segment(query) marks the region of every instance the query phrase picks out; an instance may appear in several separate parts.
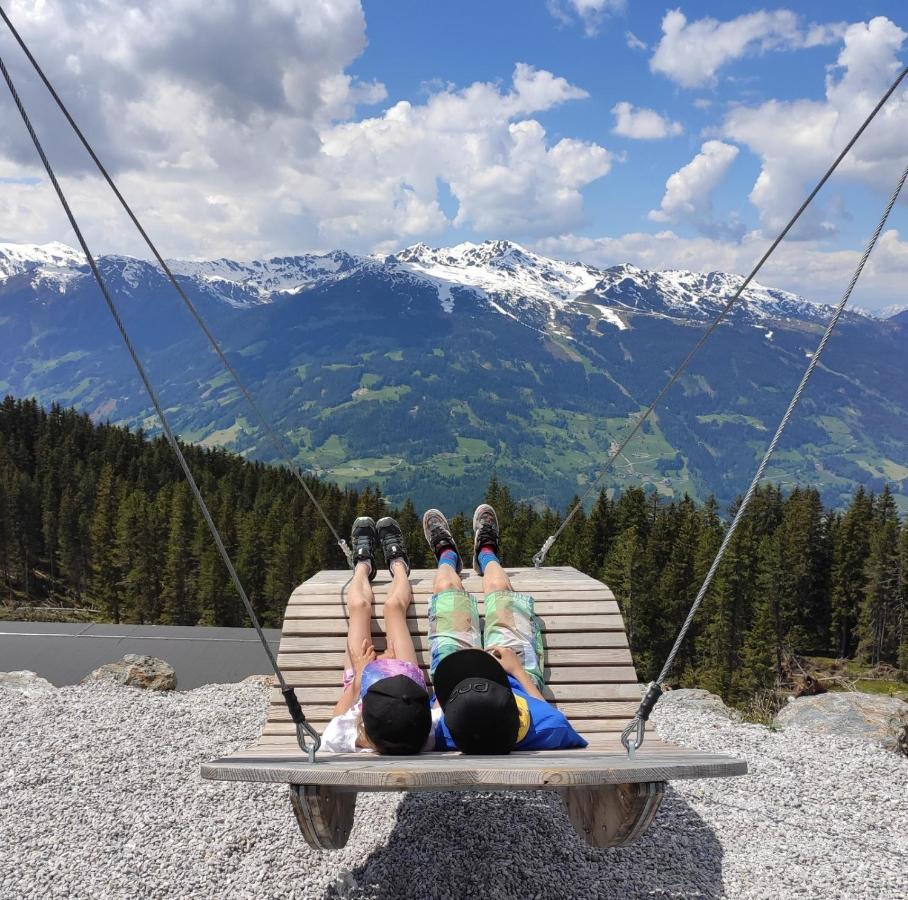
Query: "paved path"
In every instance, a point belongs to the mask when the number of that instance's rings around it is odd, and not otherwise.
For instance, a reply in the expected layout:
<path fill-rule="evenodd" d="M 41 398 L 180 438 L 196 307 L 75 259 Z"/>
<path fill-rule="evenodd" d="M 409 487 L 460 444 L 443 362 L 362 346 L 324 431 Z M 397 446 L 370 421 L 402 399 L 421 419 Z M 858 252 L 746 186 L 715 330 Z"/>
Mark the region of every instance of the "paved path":
<path fill-rule="evenodd" d="M 237 682 L 252 674 L 270 673 L 269 663 L 255 633 L 251 628 L 191 627 L 172 626 L 13 622 L 0 621 L 0 669 L 7 671 L 26 669 L 33 671 L 58 686 L 77 684 L 87 673 L 101 665 L 117 660 L 127 653 L 151 655 L 166 660 L 176 670 L 179 689 L 192 689 L 205 684 Z M 279 629 L 264 629 L 273 651 L 277 652 L 280 635 Z"/>

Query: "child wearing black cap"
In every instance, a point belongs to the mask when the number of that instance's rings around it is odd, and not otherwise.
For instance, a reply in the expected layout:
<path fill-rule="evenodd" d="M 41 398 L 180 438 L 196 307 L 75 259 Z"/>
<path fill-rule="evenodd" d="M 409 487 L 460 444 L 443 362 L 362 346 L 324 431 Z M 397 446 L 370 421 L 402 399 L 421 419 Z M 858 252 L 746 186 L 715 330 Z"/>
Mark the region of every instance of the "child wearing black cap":
<path fill-rule="evenodd" d="M 481 633 L 477 601 L 464 590 L 460 577 L 461 560 L 447 521 L 439 510 L 428 510 L 423 518 L 424 532 L 439 564 L 429 609 L 429 632 L 431 651 L 431 673 L 437 699 L 444 713 L 434 727 L 435 749 L 478 754 L 507 754 L 513 749 L 526 750 L 579 748 L 587 745 L 561 712 L 543 699 L 544 650 L 538 621 L 533 612 L 533 597 L 515 592 L 499 560 L 499 533 L 497 517 L 491 506 L 483 503 L 474 513 L 474 569 L 483 576 L 485 599 L 485 633 Z"/>
<path fill-rule="evenodd" d="M 370 517 L 360 517 L 353 523 L 352 538 L 355 566 L 347 597 L 348 627 L 343 693 L 322 736 L 322 748 L 333 753 L 371 750 L 385 754 L 415 754 L 434 747 L 429 696 L 406 619 L 413 596 L 408 577 L 410 569 L 400 527 L 391 517 L 381 518 L 377 524 Z M 387 650 L 380 656 L 372 645 L 371 630 L 374 596 L 371 584 L 376 574 L 375 550 L 379 543 L 392 575 L 392 582 L 385 600 L 384 609 Z"/>

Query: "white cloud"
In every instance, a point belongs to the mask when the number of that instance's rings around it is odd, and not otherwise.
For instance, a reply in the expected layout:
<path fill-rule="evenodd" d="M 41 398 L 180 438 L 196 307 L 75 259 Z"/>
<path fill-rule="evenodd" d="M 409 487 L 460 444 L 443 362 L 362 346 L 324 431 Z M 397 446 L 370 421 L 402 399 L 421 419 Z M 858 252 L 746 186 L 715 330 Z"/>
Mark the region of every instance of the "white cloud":
<path fill-rule="evenodd" d="M 644 50 L 648 49 L 648 44 L 639 38 L 632 32 L 629 30 L 625 32 L 625 42 L 629 49 L 636 50 Z"/>
<path fill-rule="evenodd" d="M 441 230 L 448 223 L 437 201 L 437 181 L 444 181 L 459 205 L 453 224 L 490 232 L 514 234 L 553 233 L 583 219 L 582 187 L 610 171 L 613 156 L 599 145 L 565 138 L 550 147 L 541 124 L 524 116 L 585 96 L 584 92 L 551 74 L 520 63 L 515 69 L 512 90 L 503 93 L 497 86 L 479 82 L 461 91 L 445 90 L 432 95 L 423 106 L 401 101 L 379 117 L 336 126 L 323 133 L 323 154 L 316 171 L 327 191 L 302 190 L 328 239 L 341 240 L 350 233 L 367 234 L 377 242 Z M 306 188 L 318 187 L 305 175 Z"/>
<path fill-rule="evenodd" d="M 627 262 L 651 269 L 685 269 L 693 271 L 720 271 L 747 274 L 769 245 L 769 240 L 757 232 L 748 233 L 740 242 L 703 237 L 685 238 L 671 231 L 656 233 L 631 233 L 616 237 L 590 238 L 569 234 L 537 241 L 534 249 L 559 258 L 579 260 L 603 267 Z M 831 250 L 816 242 L 782 242 L 756 279 L 762 284 L 795 292 L 814 302 L 833 304 L 840 298 L 860 258 L 862 248 Z M 908 241 L 902 240 L 894 228 L 883 233 L 855 291 L 851 305 L 881 310 L 904 297 L 904 282 L 908 264 Z"/>
<path fill-rule="evenodd" d="M 712 205 L 712 193 L 725 176 L 728 169 L 739 153 L 738 147 L 716 140 L 710 140 L 703 144 L 700 151 L 692 160 L 669 177 L 666 183 L 666 189 L 659 209 L 650 211 L 648 217 L 655 222 L 690 222 L 705 234 L 718 233 L 733 226 L 715 221 Z"/>
<path fill-rule="evenodd" d="M 746 14 L 723 23 L 709 16 L 690 23 L 680 9 L 667 11 L 662 22 L 663 35 L 650 61 L 650 70 L 664 75 L 684 87 L 693 88 L 715 83 L 717 71 L 730 62 L 746 55 L 774 50 L 814 46 L 821 43 L 832 43 L 840 36 L 843 26 L 834 24 L 808 27 L 806 31 L 801 29 L 797 15 L 789 10 L 763 11 Z"/>
<path fill-rule="evenodd" d="M 897 58 L 907 34 L 887 18 L 878 17 L 867 23 L 856 23 L 847 28 L 837 64 L 827 75 L 825 100 L 770 101 L 754 107 L 740 106 L 729 111 L 719 133 L 747 147 L 761 159 L 761 171 L 749 196 L 758 209 L 764 229 L 778 230 L 793 212 L 809 185 L 815 182 L 871 110 L 903 65 Z M 908 96 L 903 89 L 893 96 L 839 168 L 841 177 L 873 186 L 881 192 L 890 190 L 903 165 L 908 131 Z M 797 237 L 812 238 L 834 230 L 835 224 L 828 208 L 817 205 L 798 229 Z"/>
<path fill-rule="evenodd" d="M 547 7 L 550 13 L 563 24 L 572 24 L 578 19 L 583 25 L 587 36 L 596 36 L 604 20 L 610 16 L 623 12 L 626 7 L 626 0 L 547 0 Z"/>
<path fill-rule="evenodd" d="M 611 111 L 615 117 L 615 126 L 612 130 L 614 134 L 635 139 L 658 139 L 683 134 L 683 128 L 681 123 L 667 119 L 655 111 L 647 108 L 635 108 L 629 102 L 623 101 L 615 105 Z"/>
<path fill-rule="evenodd" d="M 129 7 L 103 0 L 81 2 L 12 0 L 8 11 L 153 235 L 169 255 L 251 255 L 342 246 L 360 250 L 438 232 L 451 224 L 439 201 L 439 186 L 444 183 L 458 204 L 453 225 L 530 236 L 576 228 L 584 220 L 582 188 L 609 171 L 613 157 L 604 147 L 566 137 L 552 142 L 533 115 L 587 94 L 550 72 L 519 64 L 508 87 L 488 83 L 436 88 L 421 104 L 394 103 L 379 114 L 359 120 L 356 106 L 383 102 L 387 91 L 381 83 L 359 81 L 346 71 L 366 46 L 365 21 L 359 0 L 312 0 L 303 7 L 290 0 L 259 0 L 252 16 L 244 0 L 169 0 Z M 11 55 L 12 70 L 93 245 L 100 251 L 144 252 L 56 111 L 33 87 L 34 75 L 19 56 Z M 70 239 L 25 131 L 10 117 L 13 127 L 0 132 L 0 169 L 41 183 L 0 186 L 0 235 L 20 240 Z"/>

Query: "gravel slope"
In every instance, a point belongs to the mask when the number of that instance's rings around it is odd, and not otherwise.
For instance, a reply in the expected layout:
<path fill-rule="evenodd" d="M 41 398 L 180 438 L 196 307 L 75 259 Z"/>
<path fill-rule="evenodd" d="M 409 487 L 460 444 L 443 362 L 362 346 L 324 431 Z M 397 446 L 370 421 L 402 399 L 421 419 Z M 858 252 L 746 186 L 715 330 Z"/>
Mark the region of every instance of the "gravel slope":
<path fill-rule="evenodd" d="M 197 775 L 201 760 L 237 749 L 257 736 L 266 703 L 266 690 L 256 684 L 210 686 L 185 693 L 155 694 L 131 688 L 96 685 L 65 688 L 32 698 L 0 687 L 0 898 L 350 898 L 561 897 L 904 898 L 908 893 L 908 761 L 867 745 L 732 723 L 722 716 L 677 702 L 660 704 L 657 722 L 663 735 L 694 747 L 746 756 L 752 772 L 746 778 L 674 783 L 649 834 L 634 848 L 600 851 L 589 849 L 574 835 L 557 797 L 547 794 L 466 794 L 360 795 L 356 827 L 346 850 L 329 854 L 311 852 L 299 837 L 284 787 L 206 782 Z"/>

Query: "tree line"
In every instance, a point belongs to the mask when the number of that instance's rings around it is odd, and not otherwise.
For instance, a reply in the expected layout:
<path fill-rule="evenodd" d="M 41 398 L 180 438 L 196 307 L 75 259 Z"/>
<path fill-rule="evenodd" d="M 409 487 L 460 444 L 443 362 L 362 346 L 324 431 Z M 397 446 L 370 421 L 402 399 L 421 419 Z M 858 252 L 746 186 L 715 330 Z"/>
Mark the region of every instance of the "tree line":
<path fill-rule="evenodd" d="M 246 615 L 166 440 L 96 422 L 72 410 L 6 397 L 0 406 L 0 597 L 8 617 L 21 607 L 61 607 L 89 610 L 105 621 L 152 624 L 241 626 Z M 841 657 L 908 668 L 908 525 L 901 522 L 888 487 L 876 495 L 859 488 L 844 512 L 824 508 L 817 490 L 802 486 L 788 493 L 768 484 L 757 490 L 676 664 L 677 681 L 704 687 L 737 704 L 774 685 L 789 654 Z M 546 559 L 550 565 L 571 565 L 609 584 L 621 604 L 638 673 L 644 679 L 655 678 L 728 526 L 714 500 L 666 499 L 632 486 L 613 498 L 602 492 L 590 508 L 576 514 Z M 320 569 L 346 567 L 331 534 L 292 473 L 220 450 L 184 445 L 184 451 L 254 607 L 265 625 L 279 627 L 291 589 Z M 306 481 L 331 521 L 345 534 L 356 515 L 396 515 L 403 528 L 415 567 L 433 564 L 414 504 L 389 505 L 377 488 L 346 489 L 311 478 Z M 556 510 L 535 508 L 519 500 L 493 476 L 485 495 L 501 516 L 504 562 L 523 566 L 563 519 Z M 450 518 L 464 554 L 471 550 L 470 516 L 460 512 Z"/>

